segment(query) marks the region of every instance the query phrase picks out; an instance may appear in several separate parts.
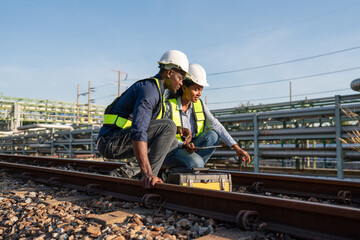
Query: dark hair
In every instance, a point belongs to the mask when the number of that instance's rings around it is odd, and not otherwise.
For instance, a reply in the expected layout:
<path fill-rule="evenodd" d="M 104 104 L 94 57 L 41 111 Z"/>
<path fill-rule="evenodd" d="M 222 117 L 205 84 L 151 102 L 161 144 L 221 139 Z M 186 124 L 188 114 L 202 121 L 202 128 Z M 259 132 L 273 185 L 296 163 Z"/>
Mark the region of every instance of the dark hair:
<path fill-rule="evenodd" d="M 170 91 L 169 98 L 169 99 L 176 98 L 183 95 L 183 91 L 181 87 L 175 94 L 171 92 Z M 196 83 L 189 79 L 184 79 L 183 82 L 183 86 L 190 87 Z"/>
<path fill-rule="evenodd" d="M 161 77 L 167 70 L 163 68 L 161 68 L 158 73 Z"/>

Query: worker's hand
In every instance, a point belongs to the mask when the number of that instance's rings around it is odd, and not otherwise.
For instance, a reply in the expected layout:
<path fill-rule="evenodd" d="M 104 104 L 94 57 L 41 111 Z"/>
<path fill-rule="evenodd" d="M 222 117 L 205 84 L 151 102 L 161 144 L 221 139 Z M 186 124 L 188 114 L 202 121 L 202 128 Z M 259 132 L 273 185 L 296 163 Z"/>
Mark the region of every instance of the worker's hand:
<path fill-rule="evenodd" d="M 177 133 L 179 133 L 182 138 L 182 139 L 184 143 L 185 144 L 186 144 L 190 143 L 192 139 L 192 135 L 191 130 L 186 128 L 180 127 L 177 128 Z"/>
<path fill-rule="evenodd" d="M 156 176 L 152 174 L 143 174 L 141 180 L 141 182 L 143 186 L 145 189 L 149 189 L 154 187 L 156 183 L 163 183 L 163 181 L 159 178 Z"/>
<path fill-rule="evenodd" d="M 239 158 L 240 159 L 244 162 L 248 164 L 250 163 L 250 157 L 248 153 L 240 148 L 236 143 L 234 146 L 233 144 L 234 150 L 235 150 L 237 155 Z"/>
<path fill-rule="evenodd" d="M 190 153 L 192 153 L 198 150 L 199 149 L 195 147 L 194 144 L 195 143 L 186 143 L 185 145 L 185 143 L 181 146 L 188 151 Z"/>

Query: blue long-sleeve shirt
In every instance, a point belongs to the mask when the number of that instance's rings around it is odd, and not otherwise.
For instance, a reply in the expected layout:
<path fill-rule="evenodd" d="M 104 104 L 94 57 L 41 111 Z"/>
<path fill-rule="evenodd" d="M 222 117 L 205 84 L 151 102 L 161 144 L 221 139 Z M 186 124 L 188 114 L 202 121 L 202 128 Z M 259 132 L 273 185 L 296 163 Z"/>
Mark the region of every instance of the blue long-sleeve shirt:
<path fill-rule="evenodd" d="M 130 133 L 130 137 L 132 140 L 141 141 L 147 142 L 147 130 L 152 119 L 156 119 L 159 113 L 160 109 L 159 105 L 160 99 L 159 92 L 158 88 L 156 84 L 153 80 L 148 80 L 144 81 L 140 81 L 135 83 L 127 90 L 123 94 L 116 103 L 112 106 L 111 114 L 115 114 L 127 119 L 130 117 L 132 123 Z M 103 136 L 111 136 L 113 132 L 118 129 L 108 126 L 102 126 L 99 132 L 98 137 Z M 161 91 L 161 96 L 164 92 L 164 87 L 161 80 L 160 75 L 153 76 L 158 79 Z"/>

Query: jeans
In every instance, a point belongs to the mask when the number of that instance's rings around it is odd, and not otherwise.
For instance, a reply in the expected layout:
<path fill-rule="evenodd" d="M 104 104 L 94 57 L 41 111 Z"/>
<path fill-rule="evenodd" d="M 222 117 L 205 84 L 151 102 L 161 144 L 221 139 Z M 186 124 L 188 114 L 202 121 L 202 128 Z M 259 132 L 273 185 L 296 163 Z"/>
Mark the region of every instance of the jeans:
<path fill-rule="evenodd" d="M 151 120 L 147 131 L 148 137 L 148 154 L 149 162 L 151 166 L 153 174 L 157 176 L 161 166 L 167 154 L 172 151 L 175 151 L 177 147 L 177 141 L 175 137 L 177 127 L 172 120 L 166 119 L 160 119 L 158 120 Z M 98 143 L 98 148 L 99 152 L 103 157 L 111 159 L 117 159 L 130 158 L 135 156 L 133 149 L 132 142 L 130 138 L 130 128 L 123 129 L 118 129 L 114 130 L 111 136 L 104 136 L 99 138 Z M 121 170 L 130 178 L 141 175 L 141 170 L 137 161 L 135 162 L 131 162 L 121 167 Z"/>
<path fill-rule="evenodd" d="M 215 150 L 215 148 L 201 149 L 195 152 L 191 153 L 184 149 L 177 148 L 176 150 L 168 154 L 165 159 L 162 168 L 170 168 L 174 172 L 192 172 L 192 168 L 203 168 Z M 195 147 L 201 147 L 217 145 L 220 139 L 218 134 L 214 130 L 209 130 L 199 134 L 196 138 L 195 138 L 190 142 L 194 143 Z"/>

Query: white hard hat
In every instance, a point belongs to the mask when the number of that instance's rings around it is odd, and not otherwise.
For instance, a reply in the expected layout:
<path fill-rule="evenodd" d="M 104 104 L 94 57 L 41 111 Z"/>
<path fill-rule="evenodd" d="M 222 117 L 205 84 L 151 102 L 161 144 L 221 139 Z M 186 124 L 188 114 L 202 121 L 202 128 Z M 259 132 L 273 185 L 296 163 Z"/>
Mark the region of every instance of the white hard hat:
<path fill-rule="evenodd" d="M 193 63 L 194 64 L 190 64 L 189 69 L 189 74 L 192 75 L 188 78 L 197 84 L 204 87 L 209 86 L 208 82 L 207 84 L 206 73 L 203 67 L 199 64 Z"/>
<path fill-rule="evenodd" d="M 168 69 L 175 67 L 179 68 L 184 71 L 188 74 L 189 64 L 188 58 L 187 57 L 183 52 L 176 50 L 170 50 L 165 53 L 162 56 L 158 62 L 161 65 L 165 65 L 165 68 Z"/>

